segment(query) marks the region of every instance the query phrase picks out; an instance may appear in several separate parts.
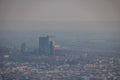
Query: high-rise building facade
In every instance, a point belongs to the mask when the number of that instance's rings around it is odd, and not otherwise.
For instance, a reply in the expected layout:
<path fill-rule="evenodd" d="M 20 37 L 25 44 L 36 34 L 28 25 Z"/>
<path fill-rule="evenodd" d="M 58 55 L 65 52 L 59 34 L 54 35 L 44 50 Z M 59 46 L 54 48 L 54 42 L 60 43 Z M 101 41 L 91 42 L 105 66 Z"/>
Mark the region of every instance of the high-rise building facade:
<path fill-rule="evenodd" d="M 23 55 L 26 51 L 26 46 L 25 42 L 21 44 L 21 52 Z"/>
<path fill-rule="evenodd" d="M 44 37 L 39 37 L 39 54 L 44 55 L 53 55 L 54 53 L 53 42 L 51 41 L 49 36 L 42 36 Z"/>

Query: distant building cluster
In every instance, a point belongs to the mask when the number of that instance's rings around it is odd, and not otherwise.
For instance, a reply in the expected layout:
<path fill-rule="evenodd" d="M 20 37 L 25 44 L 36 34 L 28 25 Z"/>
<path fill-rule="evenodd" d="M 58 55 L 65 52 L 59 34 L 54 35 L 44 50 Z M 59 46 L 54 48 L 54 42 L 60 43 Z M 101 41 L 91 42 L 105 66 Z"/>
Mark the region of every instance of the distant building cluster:
<path fill-rule="evenodd" d="M 49 36 L 43 36 L 39 37 L 39 43 L 38 54 L 40 55 L 49 56 L 54 54 L 54 47 L 52 38 Z M 27 52 L 26 47 L 26 43 L 25 42 L 21 44 L 21 48 L 20 53 L 22 54 L 26 54 Z"/>
<path fill-rule="evenodd" d="M 58 45 L 55 45 L 51 36 L 41 36 L 39 37 L 38 48 L 32 51 L 33 50 L 28 49 L 25 42 L 21 44 L 20 48 L 14 47 L 0 47 L 0 80 L 119 80 L 120 78 L 120 60 L 119 55 L 112 55 L 112 53 L 106 54 L 88 53 L 83 52 L 79 50 L 70 49 L 62 48 Z M 23 56 L 27 54 L 30 54 L 26 56 Z"/>

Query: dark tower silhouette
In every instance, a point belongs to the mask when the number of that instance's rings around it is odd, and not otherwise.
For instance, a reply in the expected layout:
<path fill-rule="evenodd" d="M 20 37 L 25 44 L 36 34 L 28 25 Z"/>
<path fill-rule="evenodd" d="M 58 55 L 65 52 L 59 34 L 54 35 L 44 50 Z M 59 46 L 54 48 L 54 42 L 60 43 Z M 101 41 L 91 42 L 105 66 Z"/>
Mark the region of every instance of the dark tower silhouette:
<path fill-rule="evenodd" d="M 53 42 L 51 41 L 50 40 L 49 36 L 42 36 L 44 37 L 39 37 L 39 54 L 44 55 L 52 55 L 54 51 L 53 50 Z"/>
<path fill-rule="evenodd" d="M 53 43 L 54 42 L 50 41 L 50 52 L 53 56 L 54 52 L 54 48 Z"/>
<path fill-rule="evenodd" d="M 21 52 L 22 54 L 26 52 L 26 45 L 27 44 L 23 43 L 21 45 Z"/>

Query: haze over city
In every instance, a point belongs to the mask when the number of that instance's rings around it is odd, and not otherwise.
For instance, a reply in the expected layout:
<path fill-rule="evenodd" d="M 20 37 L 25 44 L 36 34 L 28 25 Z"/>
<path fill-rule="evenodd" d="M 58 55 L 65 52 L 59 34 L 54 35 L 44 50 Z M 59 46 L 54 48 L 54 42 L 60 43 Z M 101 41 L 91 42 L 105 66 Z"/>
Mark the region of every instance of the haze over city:
<path fill-rule="evenodd" d="M 5 30 L 15 30 L 20 31 L 25 30 L 29 31 L 30 30 L 51 31 L 69 31 L 73 32 L 78 31 L 97 31 L 95 32 L 102 31 L 119 31 L 120 29 L 119 30 L 120 23 L 119 25 L 120 19 L 120 7 L 119 5 L 120 1 L 118 0 L 76 0 L 33 0 L 0 0 L 0 29 L 4 31 Z"/>
<path fill-rule="evenodd" d="M 15 36 L 12 34 L 14 34 L 19 37 L 23 32 L 30 33 L 32 36 L 31 31 L 35 37 L 37 35 L 33 33 L 39 32 L 37 33 L 41 34 L 48 34 L 51 32 L 75 32 L 73 33 L 80 32 L 85 32 L 89 33 L 94 32 L 98 32 L 102 33 L 105 32 L 114 34 L 115 33 L 119 34 L 120 32 L 120 15 L 119 17 L 120 11 L 120 7 L 119 5 L 120 1 L 118 0 L 74 0 L 33 0 L 0 0 L 0 33 L 1 37 L 8 37 L 7 35 L 12 36 L 10 37 Z M 29 35 L 25 35 L 23 36 L 27 36 Z"/>

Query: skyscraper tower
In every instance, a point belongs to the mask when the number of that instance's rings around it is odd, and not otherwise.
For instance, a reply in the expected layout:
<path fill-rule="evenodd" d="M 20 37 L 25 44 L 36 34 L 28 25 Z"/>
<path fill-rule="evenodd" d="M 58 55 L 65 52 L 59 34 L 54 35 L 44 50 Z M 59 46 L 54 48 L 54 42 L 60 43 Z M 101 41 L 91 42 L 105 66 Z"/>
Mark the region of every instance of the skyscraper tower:
<path fill-rule="evenodd" d="M 26 46 L 25 42 L 21 44 L 21 52 L 23 55 L 26 51 Z"/>
<path fill-rule="evenodd" d="M 39 54 L 44 55 L 48 55 L 46 56 L 51 55 L 52 55 L 54 51 L 53 44 L 53 42 L 51 41 L 49 36 L 42 36 L 44 37 L 39 37 Z"/>

